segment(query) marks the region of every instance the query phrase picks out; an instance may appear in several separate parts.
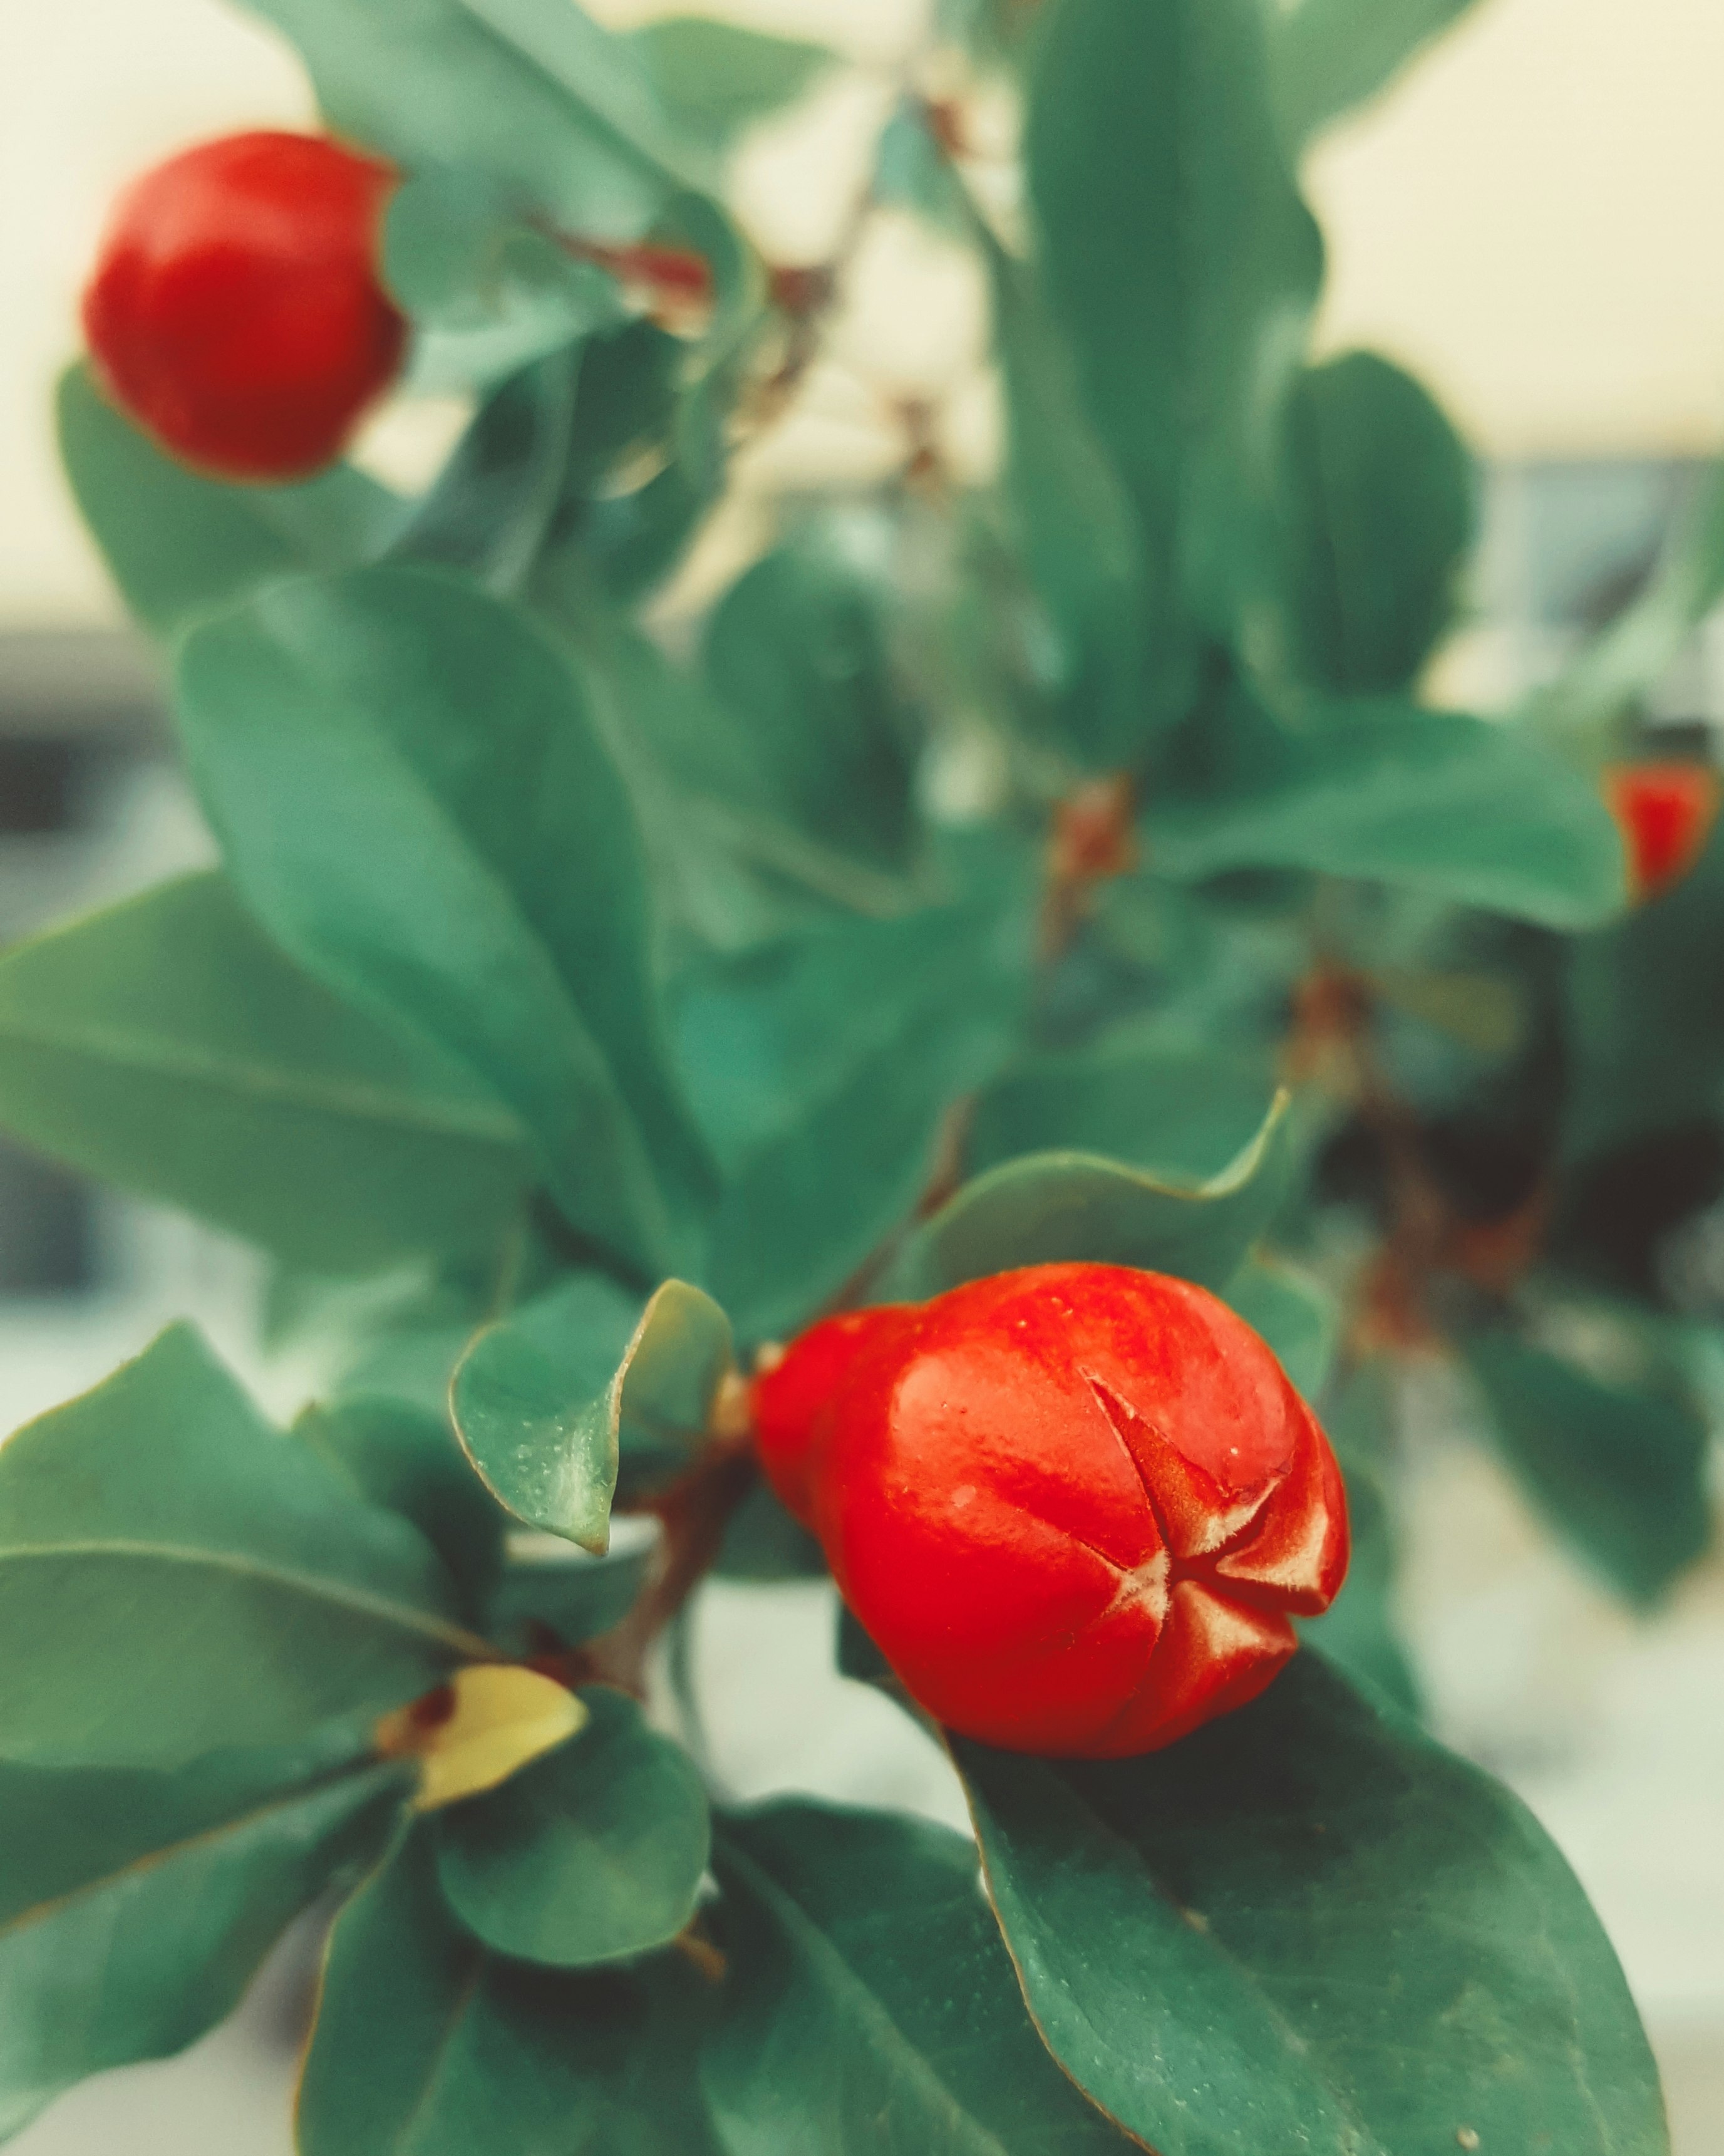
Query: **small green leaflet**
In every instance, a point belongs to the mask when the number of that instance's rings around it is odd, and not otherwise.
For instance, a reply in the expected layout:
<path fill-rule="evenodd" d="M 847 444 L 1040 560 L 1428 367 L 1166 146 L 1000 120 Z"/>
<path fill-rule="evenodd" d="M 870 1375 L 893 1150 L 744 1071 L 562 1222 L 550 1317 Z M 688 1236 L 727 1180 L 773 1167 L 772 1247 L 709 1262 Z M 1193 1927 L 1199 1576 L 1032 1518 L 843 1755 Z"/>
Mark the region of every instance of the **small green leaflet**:
<path fill-rule="evenodd" d="M 1418 381 L 1374 352 L 1354 352 L 1301 372 L 1291 384 L 1283 408 L 1277 507 L 1280 595 L 1287 654 L 1295 677 L 1333 696 L 1391 694 L 1408 690 L 1456 608 L 1462 566 L 1475 536 L 1477 485 L 1469 455 L 1445 415 Z"/>
<path fill-rule="evenodd" d="M 1285 1198 L 1291 1163 L 1286 1096 L 1279 1096 L 1258 1135 L 1224 1173 L 1207 1183 L 1180 1186 L 1105 1158 L 1072 1152 L 1048 1152 L 1008 1162 L 971 1182 L 908 1238 L 874 1293 L 876 1301 L 922 1301 L 967 1281 L 1023 1266 L 1059 1261 L 1085 1261 L 1130 1265 L 1189 1279 L 1218 1291 L 1225 1287 Z"/>
<path fill-rule="evenodd" d="M 629 1959 L 674 1938 L 690 1921 L 711 1845 L 707 1803 L 697 1769 L 679 1746 L 648 1727 L 634 1700 L 602 1686 L 591 1686 L 579 1695 L 591 1714 L 587 1725 L 563 1745 L 485 1795 L 451 1807 L 437 1820 L 438 1874 L 445 1896 L 461 1922 L 491 1949 L 522 1960 L 572 1969 Z"/>
<path fill-rule="evenodd" d="M 469 1457 L 499 1502 L 526 1523 L 603 1553 L 625 1436 L 675 1468 L 704 1443 L 715 1394 L 731 1366 L 731 1332 L 725 1314 L 701 1291 L 676 1280 L 665 1282 L 644 1305 L 602 1275 L 578 1275 L 478 1336 L 457 1369 L 450 1394 L 457 1428 Z"/>

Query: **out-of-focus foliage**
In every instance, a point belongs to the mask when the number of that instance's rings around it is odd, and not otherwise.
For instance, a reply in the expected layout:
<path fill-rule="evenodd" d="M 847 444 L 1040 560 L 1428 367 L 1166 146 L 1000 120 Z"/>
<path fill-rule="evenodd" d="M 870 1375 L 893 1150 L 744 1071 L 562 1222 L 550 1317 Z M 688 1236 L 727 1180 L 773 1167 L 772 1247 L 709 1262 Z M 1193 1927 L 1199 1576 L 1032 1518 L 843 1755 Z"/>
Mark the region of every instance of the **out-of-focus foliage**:
<path fill-rule="evenodd" d="M 1639 753 L 1640 702 L 1724 583 L 1716 487 L 1628 616 L 1522 714 L 1432 710 L 1422 684 L 1456 613 L 1476 516 L 1470 456 L 1426 388 L 1378 354 L 1311 360 L 1323 249 L 1298 181 L 1301 145 L 1394 75 L 1462 0 L 941 0 L 941 95 L 897 97 L 834 260 L 763 263 L 726 205 L 726 158 L 742 132 L 839 67 L 819 49 L 689 18 L 613 36 L 569 0 L 256 0 L 301 50 L 330 125 L 400 165 L 382 268 L 415 326 L 414 379 L 471 391 L 474 417 L 434 483 L 408 501 L 344 468 L 286 490 L 221 485 L 171 464 L 71 370 L 59 403 L 66 469 L 121 592 L 167 655 L 182 746 L 223 863 L 0 959 L 0 1119 L 31 1144 L 253 1240 L 280 1267 L 276 1313 L 316 1309 L 346 1350 L 326 1398 L 284 1435 L 179 1332 L 0 1455 L 0 1841 L 30 1851 L 0 1904 L 0 2131 L 81 2075 L 187 2042 L 225 2010 L 272 1937 L 326 1885 L 342 1889 L 298 2112 L 307 2155 L 1031 2151 L 1155 2146 L 1167 2156 L 1409 2156 L 1460 2144 L 1658 2156 L 1656 2076 L 1609 1948 L 1562 1861 L 1506 1795 L 1417 1731 L 1417 1679 L 1395 1630 L 1398 1356 L 1439 1352 L 1470 1372 L 1480 1426 L 1555 1531 L 1636 1604 L 1655 1602 L 1707 1541 L 1702 1358 L 1724 1313 L 1712 1206 L 1724 1186 L 1724 840 L 1672 891 L 1632 911 L 1599 767 Z M 960 1747 L 993 1907 L 966 1843 L 906 1820 L 799 1804 L 715 1818 L 697 1768 L 628 1697 L 700 1574 L 806 1577 L 820 1556 L 752 1477 L 737 1383 L 758 1353 L 827 1311 L 1069 1257 L 1174 1271 L 1228 1296 L 1325 1411 L 1352 1493 L 1353 1576 L 1267 1697 L 1163 1755 L 1090 1769 Z M 890 399 L 902 455 L 884 481 L 787 500 L 772 536 L 692 620 L 677 575 L 726 498 L 732 454 L 793 409 L 879 208 L 924 218 L 990 294 L 1004 448 L 991 477 L 953 467 L 936 399 Z M 579 1693 L 552 1746 L 463 1722 L 498 1661 Z M 1021 109 L 1024 215 L 1003 221 L 967 131 L 983 89 Z M 437 1809 L 434 1763 L 495 1740 L 521 1770 Z M 643 1512 L 658 1539 L 608 1547 L 613 1514 Z M 890 1682 L 852 1626 L 845 1668 Z"/>

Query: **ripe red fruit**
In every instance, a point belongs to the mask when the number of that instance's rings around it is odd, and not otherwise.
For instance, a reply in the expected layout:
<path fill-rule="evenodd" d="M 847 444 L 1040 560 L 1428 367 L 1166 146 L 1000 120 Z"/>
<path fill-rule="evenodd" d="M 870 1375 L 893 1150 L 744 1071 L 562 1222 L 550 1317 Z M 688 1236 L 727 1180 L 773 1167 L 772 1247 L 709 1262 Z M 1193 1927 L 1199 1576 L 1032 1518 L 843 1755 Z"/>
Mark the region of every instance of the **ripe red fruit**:
<path fill-rule="evenodd" d="M 1324 1435 L 1263 1341 L 1223 1303 L 1191 1283 L 1116 1266 L 1069 1264 L 1034 1267 L 967 1285 L 926 1304 L 851 1313 L 815 1326 L 754 1382 L 753 1411 L 760 1459 L 781 1498 L 821 1539 L 844 1598 L 914 1699 L 951 1729 L 1008 1748 L 1059 1756 L 1115 1757 L 1157 1748 L 1257 1696 L 1296 1648 L 1290 1615 L 1321 1612 L 1339 1590 L 1348 1555 L 1344 1487 Z"/>
<path fill-rule="evenodd" d="M 1604 796 L 1627 844 L 1631 894 L 1643 901 L 1660 895 L 1689 873 L 1705 850 L 1721 804 L 1718 774 L 1702 764 L 1669 761 L 1612 767 L 1603 775 Z"/>
<path fill-rule="evenodd" d="M 117 203 L 83 302 L 84 329 L 98 377 L 113 401 L 175 455 L 219 476 L 249 480 L 301 478 L 338 455 L 362 413 L 398 373 L 408 326 L 382 288 L 377 270 L 381 219 L 396 177 L 391 169 L 324 138 L 259 131 L 208 142 L 174 157 L 136 180 Z"/>

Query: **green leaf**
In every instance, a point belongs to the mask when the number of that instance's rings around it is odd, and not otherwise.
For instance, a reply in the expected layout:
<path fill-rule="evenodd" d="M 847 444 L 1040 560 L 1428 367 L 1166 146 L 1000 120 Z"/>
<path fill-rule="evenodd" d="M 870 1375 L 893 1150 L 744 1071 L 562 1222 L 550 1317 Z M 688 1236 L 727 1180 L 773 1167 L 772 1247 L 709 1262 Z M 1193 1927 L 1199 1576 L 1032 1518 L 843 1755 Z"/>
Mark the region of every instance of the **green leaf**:
<path fill-rule="evenodd" d="M 705 2044 L 700 2071 L 729 2156 L 771 2156 L 817 2148 L 829 2156 L 1093 2156 L 1134 2146 L 1080 2097 L 1035 2040 L 1008 1958 L 978 1891 L 975 1849 L 950 1830 L 906 1818 L 786 1802 L 721 1820 L 715 1851 L 728 1964 L 724 2016 Z"/>
<path fill-rule="evenodd" d="M 523 1133 L 511 1113 L 444 1056 L 375 1024 L 300 972 L 249 921 L 223 876 L 207 873 L 179 880 L 0 954 L 0 1119 L 14 1135 L 85 1172 L 194 1213 L 262 1245 L 290 1263 L 335 1274 L 372 1270 L 415 1254 L 494 1247 L 521 1205 L 532 1170 Z"/>
<path fill-rule="evenodd" d="M 668 112 L 684 131 L 716 149 L 723 147 L 747 126 L 799 97 L 821 73 L 837 64 L 829 49 L 806 41 L 765 35 L 726 23 L 695 17 L 674 17 L 648 23 L 633 33 L 631 38 Z"/>
<path fill-rule="evenodd" d="M 480 171 L 432 163 L 421 165 L 405 178 L 389 202 L 384 228 L 383 275 L 393 298 L 414 321 L 409 377 L 413 387 L 431 391 L 495 383 L 623 320 L 626 312 L 616 280 L 593 262 L 579 260 L 529 220 L 515 195 Z"/>
<path fill-rule="evenodd" d="M 1473 0 L 1298 0 L 1293 6 L 1270 5 L 1270 49 L 1275 103 L 1290 147 L 1296 149 L 1331 120 L 1376 95 L 1431 40 L 1465 13 Z"/>
<path fill-rule="evenodd" d="M 1712 1537 L 1706 1474 L 1710 1439 L 1706 1420 L 1690 1403 L 1650 1389 L 1605 1383 L 1556 1356 L 1499 1329 L 1477 1333 L 1465 1343 L 1466 1361 L 1483 1392 L 1502 1456 L 1539 1509 L 1595 1570 L 1633 1602 L 1649 1606 L 1662 1599 L 1682 1572 L 1703 1555 Z"/>
<path fill-rule="evenodd" d="M 1070 1148 L 1103 1155 L 1177 1182 L 1203 1183 L 1224 1172 L 1260 1129 L 1275 1091 L 1273 1067 L 1268 1055 L 1218 1046 L 1193 1029 L 1155 1018 L 1127 1019 L 1081 1049 L 1044 1051 L 1027 1055 L 979 1097 L 965 1153 L 972 1170 L 985 1169 L 1027 1152 Z"/>
<path fill-rule="evenodd" d="M 326 1719 L 393 1707 L 434 1686 L 454 1662 L 489 1650 L 457 1623 L 454 1589 L 429 1548 L 406 1522 L 361 1502 L 306 1449 L 270 1430 L 188 1328 L 179 1327 L 92 1392 L 27 1426 L 0 1451 L 0 1758 L 43 1763 L 176 1766 L 207 1750 L 297 1743 Z"/>
<path fill-rule="evenodd" d="M 1604 633 L 1584 648 L 1564 674 L 1532 699 L 1533 711 L 1550 715 L 1562 732 L 1605 742 L 1619 722 L 1635 712 L 1665 676 L 1691 636 L 1724 596 L 1724 466 L 1709 466 L 1644 588 Z"/>
<path fill-rule="evenodd" d="M 705 646 L 706 673 L 736 738 L 745 745 L 749 793 L 826 843 L 887 866 L 902 866 L 916 834 L 911 797 L 919 730 L 898 682 L 876 595 L 831 547 L 805 542 L 781 547 L 756 563 L 730 588 L 709 622 Z"/>
<path fill-rule="evenodd" d="M 1545 2143 L 1568 2156 L 1662 2156 L 1668 2148 L 1656 2071 L 1620 1970 L 1594 1915 L 1558 1852 L 1515 1797 L 1388 1712 L 1376 1711 L 1307 1650 L 1259 1700 L 1162 1753 L 1120 1763 L 1049 1763 L 953 1742 L 976 1819 L 991 1894 L 1044 2041 L 1091 2097 L 1163 2156 L 1224 2156 L 1295 2148 L 1318 2156 L 1419 2156 L 1456 2145 L 1521 2151 Z"/>
<path fill-rule="evenodd" d="M 1622 842 L 1600 797 L 1581 773 L 1512 726 L 1385 701 L 1340 705 L 1301 730 L 1278 722 L 1240 689 L 1193 745 L 1192 762 L 1156 790 L 1144 822 L 1154 866 L 1164 875 L 1187 880 L 1247 868 L 1285 868 L 1378 881 L 1568 931 L 1594 926 L 1620 909 L 1624 892 Z"/>
<path fill-rule="evenodd" d="M 544 1633 L 550 1632 L 567 1649 L 608 1632 L 629 1614 L 646 1581 L 652 1554 L 649 1548 L 594 1558 L 559 1541 L 551 1547 L 557 1554 L 521 1554 L 514 1550 L 490 1600 L 486 1630 L 502 1645 L 526 1654 L 542 1650 Z"/>
<path fill-rule="evenodd" d="M 95 2072 L 182 2051 L 233 2009 L 269 1946 L 336 1872 L 367 1861 L 383 1840 L 406 1788 L 398 1768 L 343 1772 L 338 1758 L 217 1753 L 176 1774 L 0 1765 L 0 1845 L 7 1852 L 0 1895 L 0 2138 L 13 2135 L 60 2092 Z"/>
<path fill-rule="evenodd" d="M 1054 647 L 1049 670 L 1062 732 L 1079 753 L 1099 767 L 1128 761 L 1149 728 L 1178 716 L 1188 685 L 1177 665 L 1152 678 L 1142 616 L 1147 572 L 1142 531 L 1119 475 L 1101 446 L 1083 402 L 1074 359 L 1034 268 L 1011 256 L 978 219 L 976 233 L 991 274 L 997 342 L 1007 403 L 1006 490 L 1025 567 L 1049 619 Z"/>
<path fill-rule="evenodd" d="M 571 0 L 373 0 L 357 10 L 344 0 L 248 0 L 250 7 L 290 37 L 306 62 L 323 114 L 335 131 L 371 146 L 410 170 L 429 163 L 471 167 L 588 238 L 637 239 L 678 192 L 702 184 L 704 172 L 680 141 L 630 42 L 604 31 Z"/>
<path fill-rule="evenodd" d="M 969 1183 L 911 1235 L 873 1293 L 876 1301 L 922 1301 L 963 1282 L 1027 1265 L 1064 1260 L 1121 1264 L 1188 1279 L 1219 1292 L 1224 1289 L 1285 1198 L 1290 1164 L 1285 1095 L 1279 1097 L 1257 1136 L 1224 1174 L 1206 1183 L 1183 1186 L 1107 1159 L 1075 1152 L 1046 1152 L 1007 1163 Z"/>
<path fill-rule="evenodd" d="M 645 321 L 590 341 L 585 354 L 571 457 L 550 547 L 535 585 L 536 604 L 562 622 L 589 661 L 595 610 L 638 599 L 668 576 L 724 490 L 733 434 L 732 411 L 765 318 L 753 264 L 728 227 L 712 223 L 698 198 L 687 198 L 679 223 L 660 234 L 668 244 L 701 253 L 712 268 L 720 305 L 701 358 L 691 362 L 688 343 Z M 608 620 L 597 640 L 633 642 L 629 629 Z"/>
<path fill-rule="evenodd" d="M 1720 824 L 1696 867 L 1668 893 L 1571 947 L 1567 990 L 1569 1080 L 1563 1113 L 1562 1149 L 1568 1160 L 1583 1162 L 1657 1134 L 1713 1121 L 1724 1112 L 1724 998 L 1716 988 L 1724 937 L 1724 823 Z"/>
<path fill-rule="evenodd" d="M 1279 586 L 1290 660 L 1296 678 L 1336 695 L 1388 694 L 1409 688 L 1453 615 L 1462 567 L 1474 542 L 1477 511 L 1475 481 L 1469 454 L 1440 408 L 1413 377 L 1373 353 L 1357 351 L 1301 372 L 1291 385 L 1284 413 L 1280 489 Z"/>
<path fill-rule="evenodd" d="M 1395 1368 L 1386 1358 L 1361 1364 L 1325 1412 L 1324 1425 L 1345 1476 L 1352 1552 L 1343 1586 L 1328 1610 L 1316 1617 L 1298 1620 L 1297 1630 L 1355 1684 L 1384 1698 L 1409 1717 L 1423 1712 L 1419 1686 L 1396 1622 L 1394 1592 L 1398 1562 L 1398 1541 L 1386 1487 L 1395 1409 Z"/>
<path fill-rule="evenodd" d="M 300 2156 L 717 2156 L 694 2074 L 695 2048 L 708 2010 L 707 1986 L 680 1956 L 659 1957 L 629 1972 L 573 1977 L 496 1957 L 453 1923 L 439 1894 L 432 1831 L 419 1826 L 342 1912 L 332 1933 L 295 2116 Z"/>
<path fill-rule="evenodd" d="M 713 1286 L 745 1338 L 757 1339 L 807 1319 L 909 1216 L 930 1175 L 951 1105 L 1000 1067 L 1019 1025 L 1026 988 L 1029 932 L 1013 907 L 979 903 L 922 911 L 898 921 L 849 924 L 752 956 L 683 984 L 675 1009 L 683 1061 L 698 1087 L 727 1177 L 712 1236 Z"/>
<path fill-rule="evenodd" d="M 563 349 L 541 359 L 501 382 L 489 396 L 392 550 L 396 559 L 439 565 L 465 572 L 487 588 L 506 597 L 523 587 L 543 545 L 557 503 L 571 437 L 579 371 L 579 352 Z"/>
<path fill-rule="evenodd" d="M 608 1544 L 610 1511 L 623 1447 L 675 1467 L 704 1443 L 715 1394 L 731 1366 L 731 1331 L 725 1312 L 700 1291 L 677 1280 L 664 1282 L 644 1305 L 600 1275 L 579 1275 L 478 1336 L 458 1367 L 450 1392 L 456 1425 L 467 1455 L 498 1501 L 529 1525 L 603 1553 Z"/>
<path fill-rule="evenodd" d="M 1270 110 L 1261 0 L 1044 0 L 1038 26 L 1026 136 L 1028 176 L 1049 291 L 1070 336 L 1084 399 L 1139 511 L 1149 561 L 1151 634 L 1166 635 L 1183 607 L 1194 604 L 1214 629 L 1226 626 L 1256 546 L 1263 421 L 1277 370 L 1292 356 L 1321 279 L 1321 242 L 1292 183 Z"/>
<path fill-rule="evenodd" d="M 114 408 L 97 390 L 86 365 L 80 362 L 62 374 L 56 408 L 60 454 L 77 504 L 126 603 L 146 629 L 167 640 L 199 617 L 221 611 L 271 580 L 309 571 L 347 567 L 380 554 L 402 519 L 404 506 L 389 491 L 345 465 L 293 485 L 244 486 L 203 477 L 159 449 Z"/>
<path fill-rule="evenodd" d="M 363 1393 L 305 1410 L 295 1425 L 295 1435 L 349 1478 L 365 1501 L 403 1515 L 438 1553 L 462 1590 L 464 1613 L 475 1618 L 483 1610 L 502 1570 L 505 1518 L 464 1457 L 446 1412 L 433 1412 L 410 1400 Z"/>
<path fill-rule="evenodd" d="M 1342 1314 L 1333 1296 L 1316 1280 L 1284 1262 L 1260 1255 L 1249 1260 L 1228 1286 L 1225 1299 L 1269 1343 L 1294 1385 L 1306 1399 L 1316 1399 L 1326 1384 L 1338 1344 Z"/>
<path fill-rule="evenodd" d="M 461 1922 L 486 1946 L 516 1958 L 564 1968 L 587 1967 L 629 1958 L 674 1938 L 690 1922 L 710 1853 L 711 1830 L 706 1795 L 693 1763 L 679 1747 L 648 1727 L 635 1702 L 600 1686 L 580 1693 L 592 1716 L 587 1726 L 559 1749 L 483 1797 L 450 1808 L 438 1819 L 438 1875 L 447 1899 Z"/>
<path fill-rule="evenodd" d="M 552 1192 L 575 1226 L 651 1273 L 670 1265 L 691 1238 L 711 1173 L 668 1070 L 649 972 L 646 891 L 630 803 L 573 675 L 556 648 L 521 615 L 452 576 L 429 570 L 393 567 L 281 587 L 191 635 L 179 654 L 178 711 L 190 769 L 245 901 L 289 952 L 349 998 L 434 1040 L 483 1075 L 534 1132 Z"/>
<path fill-rule="evenodd" d="M 685 946 L 697 955 L 754 947 L 811 920 L 828 921 L 834 906 L 878 917 L 903 911 L 915 895 L 906 878 L 872 866 L 790 826 L 763 804 L 757 769 L 706 685 L 674 662 L 595 588 L 587 563 L 556 589 L 556 609 L 568 623 L 589 687 L 639 805 L 654 881 Z M 579 566 L 585 540 L 571 549 Z"/>

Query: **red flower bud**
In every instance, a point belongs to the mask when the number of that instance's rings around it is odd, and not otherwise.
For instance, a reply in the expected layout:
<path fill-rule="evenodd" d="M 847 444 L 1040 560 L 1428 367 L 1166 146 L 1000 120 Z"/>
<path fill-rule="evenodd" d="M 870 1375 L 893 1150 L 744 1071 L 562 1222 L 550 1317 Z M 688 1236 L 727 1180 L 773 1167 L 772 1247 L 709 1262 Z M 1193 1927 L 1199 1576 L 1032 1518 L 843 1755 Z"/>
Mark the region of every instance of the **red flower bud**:
<path fill-rule="evenodd" d="M 1613 767 L 1605 771 L 1603 782 L 1606 801 L 1623 834 L 1628 850 L 1631 896 L 1643 901 L 1659 896 L 1691 871 L 1705 850 L 1721 804 L 1718 774 L 1702 764 L 1670 761 Z"/>
<path fill-rule="evenodd" d="M 377 267 L 380 227 L 394 172 L 325 138 L 257 131 L 204 144 L 168 160 L 137 180 L 118 202 L 83 302 L 84 327 L 97 374 L 112 400 L 174 454 L 216 475 L 244 480 L 296 479 L 324 466 L 339 454 L 362 413 L 398 372 L 408 327 L 381 285 Z"/>
<path fill-rule="evenodd" d="M 1338 1592 L 1348 1557 L 1345 1491 L 1326 1438 L 1264 1342 L 1221 1301 L 1191 1283 L 1116 1266 L 1069 1264 L 1034 1267 L 967 1285 L 926 1304 L 848 1314 L 813 1327 L 754 1381 L 754 1418 L 762 1466 L 784 1502 L 819 1536 L 844 1598 L 917 1703 L 952 1730 L 1008 1748 L 1059 1756 L 1121 1757 L 1159 1748 L 1257 1696 L 1296 1648 L 1290 1615 L 1321 1612 Z"/>

